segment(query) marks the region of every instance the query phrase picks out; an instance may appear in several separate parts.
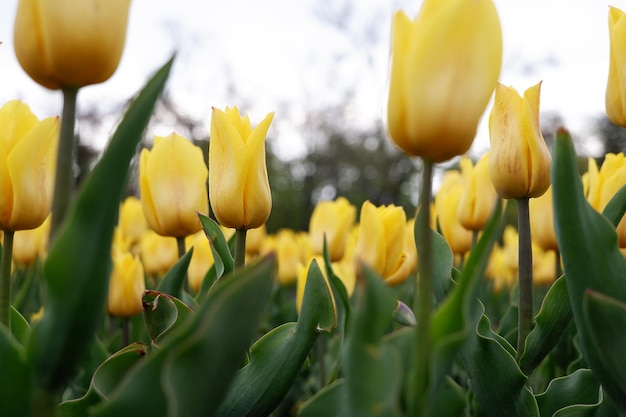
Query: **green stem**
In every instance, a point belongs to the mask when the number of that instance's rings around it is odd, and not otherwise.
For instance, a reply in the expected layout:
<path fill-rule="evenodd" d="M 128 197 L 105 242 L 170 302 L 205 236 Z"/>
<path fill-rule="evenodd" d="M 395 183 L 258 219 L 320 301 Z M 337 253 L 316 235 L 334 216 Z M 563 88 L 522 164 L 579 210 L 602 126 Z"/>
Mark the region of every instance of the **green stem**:
<path fill-rule="evenodd" d="M 60 135 L 58 147 L 56 171 L 54 189 L 54 195 L 52 205 L 52 213 L 50 233 L 50 243 L 52 244 L 65 217 L 69 207 L 74 185 L 74 159 L 76 144 L 75 133 L 76 103 L 78 88 L 65 88 L 63 91 L 63 106 Z"/>
<path fill-rule="evenodd" d="M 532 263 L 532 253 L 529 214 L 529 197 L 517 199 L 518 205 L 518 231 L 519 243 L 518 276 L 518 328 L 517 359 L 520 358 L 524 350 L 526 339 L 532 328 L 533 324 L 533 286 Z"/>
<path fill-rule="evenodd" d="M 234 257 L 235 269 L 237 269 L 244 266 L 245 262 L 245 257 L 246 253 L 245 249 L 246 243 L 246 237 L 247 229 L 237 229 L 235 233 L 235 242 Z"/>
<path fill-rule="evenodd" d="M 2 323 L 6 325 L 9 330 L 11 329 L 10 313 L 11 297 L 11 272 L 12 256 L 14 235 L 14 231 L 4 231 L 4 235 L 2 251 L 2 256 L 0 262 L 0 319 Z"/>
<path fill-rule="evenodd" d="M 407 382 L 408 416 L 418 416 L 423 415 L 428 397 L 428 386 L 429 382 L 428 369 L 430 362 L 430 321 L 432 298 L 432 264 L 430 230 L 430 208 L 433 162 L 425 159 L 419 200 L 420 206 L 416 220 L 416 231 L 415 235 L 419 261 L 418 272 L 418 281 L 415 289 L 414 304 L 414 310 L 416 314 L 416 324 L 412 364 L 408 374 L 409 378 Z"/>

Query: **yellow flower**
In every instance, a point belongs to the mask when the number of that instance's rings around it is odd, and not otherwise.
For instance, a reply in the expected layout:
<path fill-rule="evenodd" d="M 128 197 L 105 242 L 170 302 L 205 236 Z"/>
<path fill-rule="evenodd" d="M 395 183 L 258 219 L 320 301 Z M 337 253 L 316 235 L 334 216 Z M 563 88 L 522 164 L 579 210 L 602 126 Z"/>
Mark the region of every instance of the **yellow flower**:
<path fill-rule="evenodd" d="M 209 191 L 211 207 L 219 223 L 224 226 L 237 229 L 257 228 L 264 224 L 269 216 L 272 205 L 271 194 L 266 166 L 265 139 L 274 114 L 269 113 L 260 124 L 252 129 L 248 116 L 242 117 L 236 107 L 228 108 L 224 111 L 214 108 L 212 113 L 209 149 Z"/>
<path fill-rule="evenodd" d="M 272 250 L 276 252 L 277 266 L 277 271 L 276 275 L 279 283 L 283 286 L 290 286 L 296 282 L 297 272 L 298 265 L 302 263 L 301 259 L 302 254 L 297 235 L 291 229 L 281 229 L 274 235 L 267 238 L 264 244 L 266 252 Z"/>
<path fill-rule="evenodd" d="M 624 12 L 614 7 L 609 7 L 609 25 L 610 47 L 609 70 L 605 99 L 605 105 L 608 118 L 615 124 L 626 128 L 626 74 L 623 72 L 626 67 L 626 19 L 624 19 Z"/>
<path fill-rule="evenodd" d="M 27 105 L 18 101 L 10 101 L 0 108 L 0 191 L 0 230 L 18 230 L 33 229 L 41 225 L 48 215 L 51 209 L 59 128 L 59 117 L 53 117 L 38 121 Z"/>
<path fill-rule="evenodd" d="M 142 299 L 145 288 L 144 273 L 142 265 L 137 257 L 127 252 L 118 251 L 114 251 L 113 258 L 113 268 L 110 280 L 107 307 L 109 314 L 121 317 L 130 317 L 140 313 L 143 309 L 142 304 Z"/>
<path fill-rule="evenodd" d="M 406 216 L 402 207 L 397 207 L 393 205 L 376 207 L 370 201 L 365 201 L 361 208 L 358 236 L 355 252 L 355 258 L 367 265 L 379 274 L 387 285 L 401 284 L 411 272 L 412 260 L 406 251 L 405 240 Z"/>
<path fill-rule="evenodd" d="M 333 201 L 323 201 L 318 203 L 314 209 L 310 219 L 309 230 L 313 252 L 317 255 L 323 255 L 323 247 L 325 237 L 329 254 L 331 261 L 338 261 L 343 257 L 345 249 L 347 236 L 355 221 L 356 213 L 356 209 L 345 197 L 340 197 Z"/>
<path fill-rule="evenodd" d="M 194 293 L 198 292 L 207 273 L 214 263 L 214 260 L 209 241 L 203 231 L 201 231 L 189 236 L 185 240 L 187 249 L 193 247 L 194 249 L 190 263 L 187 271 L 189 287 Z"/>
<path fill-rule="evenodd" d="M 535 250 L 537 251 L 533 251 L 533 284 L 536 286 L 550 286 L 556 278 L 556 263 L 557 259 L 555 250 L 548 250 L 544 251 L 540 249 Z"/>
<path fill-rule="evenodd" d="M 125 40 L 130 0 L 19 0 L 14 29 L 14 45 L 17 58 L 23 68 L 33 80 L 45 87 L 52 89 L 68 87 L 76 88 L 105 81 L 115 72 L 122 54 Z"/>
<path fill-rule="evenodd" d="M 552 201 L 552 190 L 550 186 L 547 191 L 541 196 L 537 198 L 530 199 L 529 203 L 530 217 L 530 224 L 532 241 L 538 245 L 544 250 L 558 250 L 558 243 L 555 234 Z"/>
<path fill-rule="evenodd" d="M 144 213 L 149 226 L 157 233 L 164 236 L 182 237 L 198 232 L 201 228 L 197 213 L 208 213 L 208 199 L 206 185 L 208 172 L 201 149 L 182 136 L 173 133 L 166 137 L 155 137 L 152 150 L 143 149 L 140 156 L 139 171 L 139 184 Z"/>
<path fill-rule="evenodd" d="M 262 227 L 248 230 L 246 237 L 246 255 L 252 257 L 259 254 L 261 250 L 263 241 L 266 237 L 267 233 L 265 225 L 260 226 Z"/>
<path fill-rule="evenodd" d="M 37 259 L 41 260 L 47 255 L 47 248 L 50 225 L 50 216 L 48 216 L 44 222 L 39 227 L 32 229 L 19 231 L 15 233 L 13 245 L 13 261 L 19 265 L 30 265 Z"/>
<path fill-rule="evenodd" d="M 491 0 L 425 0 L 417 18 L 413 21 L 401 11 L 395 14 L 393 23 L 391 68 L 388 107 L 388 128 L 391 138 L 405 153 L 438 162 L 463 154 L 470 148 L 475 136 L 479 120 L 492 94 L 500 73 L 502 57 L 502 37 L 500 24 L 495 7 Z"/>
<path fill-rule="evenodd" d="M 157 277 L 166 273 L 178 260 L 178 248 L 176 239 L 159 235 L 155 232 L 151 230 L 147 230 L 142 237 L 140 244 L 140 255 L 146 273 L 153 277 Z"/>
<path fill-rule="evenodd" d="M 516 279 L 517 268 L 511 268 L 510 264 L 507 260 L 507 254 L 503 248 L 496 244 L 494 246 L 490 255 L 485 273 L 486 278 L 493 281 L 493 292 L 499 294 L 504 289 L 508 290 L 513 287 Z"/>
<path fill-rule="evenodd" d="M 124 242 L 131 252 L 135 253 L 143 234 L 147 230 L 148 226 L 143 210 L 142 202 L 137 197 L 129 196 L 124 200 L 120 206 L 118 224 L 119 232 L 122 236 L 118 237 Z"/>
<path fill-rule="evenodd" d="M 462 191 L 457 213 L 458 219 L 461 225 L 468 230 L 477 231 L 482 230 L 488 221 L 498 200 L 498 196 L 492 184 L 489 172 L 489 154 L 487 151 L 478 161 L 474 166 L 469 158 L 465 157 L 461 159 L 460 164 L 465 183 Z"/>
<path fill-rule="evenodd" d="M 434 203 L 437 220 L 442 234 L 448 243 L 451 249 L 454 254 L 462 255 L 466 253 L 471 249 L 472 241 L 472 232 L 462 226 L 459 220 L 458 214 L 462 193 L 465 186 L 465 181 L 459 172 L 453 170 L 446 172 L 441 186 L 435 197 Z"/>
<path fill-rule="evenodd" d="M 523 99 L 516 90 L 498 83 L 496 88 L 495 101 L 490 117 L 490 138 L 491 142 L 490 173 L 492 181 L 497 193 L 503 198 L 533 198 L 542 195 L 550 185 L 550 170 L 551 158 L 539 125 L 540 82 L 526 90 Z"/>

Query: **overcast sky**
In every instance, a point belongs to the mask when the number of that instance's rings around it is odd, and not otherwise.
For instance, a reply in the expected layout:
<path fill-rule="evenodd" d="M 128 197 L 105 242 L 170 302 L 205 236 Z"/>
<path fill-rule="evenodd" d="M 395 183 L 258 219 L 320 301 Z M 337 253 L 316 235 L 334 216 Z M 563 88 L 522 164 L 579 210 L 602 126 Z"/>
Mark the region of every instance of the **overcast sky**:
<path fill-rule="evenodd" d="M 270 111 L 277 111 L 270 135 L 277 137 L 282 148 L 295 152 L 302 148 L 299 132 L 308 112 L 332 107 L 350 97 L 347 122 L 361 125 L 378 121 L 383 117 L 386 95 L 392 13 L 400 7 L 413 17 L 421 2 L 412 0 L 233 0 L 226 2 L 195 0 L 133 0 L 126 47 L 117 73 L 103 85 L 84 87 L 79 96 L 79 106 L 84 108 L 95 103 L 111 107 L 123 102 L 137 91 L 153 71 L 161 65 L 176 51 L 177 59 L 169 86 L 173 98 L 183 111 L 200 120 L 205 120 L 208 134 L 211 106 L 237 105 L 250 114 L 255 125 Z M 608 5 L 626 9 L 626 0 L 609 3 L 601 0 L 496 0 L 504 35 L 504 60 L 500 81 L 521 91 L 542 80 L 542 112 L 559 112 L 572 132 L 581 137 L 587 135 L 588 120 L 604 114 L 604 94 L 608 69 Z M 60 113 L 60 94 L 43 89 L 28 78 L 15 59 L 12 42 L 12 30 L 17 0 L 3 0 L 0 9 L 0 99 L 1 104 L 15 97 L 24 100 L 41 117 Z M 474 148 L 476 154 L 486 149 L 488 142 L 483 120 Z"/>

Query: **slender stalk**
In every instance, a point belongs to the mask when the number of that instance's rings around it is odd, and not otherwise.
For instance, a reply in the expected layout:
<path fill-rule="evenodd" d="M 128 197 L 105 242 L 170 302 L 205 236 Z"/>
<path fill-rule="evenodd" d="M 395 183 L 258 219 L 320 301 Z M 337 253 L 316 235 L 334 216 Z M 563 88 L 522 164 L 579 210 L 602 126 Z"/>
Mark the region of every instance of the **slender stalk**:
<path fill-rule="evenodd" d="M 246 250 L 245 252 L 246 241 L 246 237 L 247 229 L 237 229 L 235 233 L 235 244 L 234 257 L 235 269 L 237 269 L 244 266 L 245 262 L 245 258 Z"/>
<path fill-rule="evenodd" d="M 424 168 L 422 176 L 422 181 L 419 199 L 420 207 L 416 220 L 416 243 L 418 250 L 419 263 L 418 270 L 418 278 L 413 302 L 416 315 L 416 327 L 411 368 L 408 373 L 407 390 L 407 396 L 408 416 L 417 417 L 423 414 L 428 399 L 427 394 L 427 389 L 429 381 L 428 370 L 430 360 L 430 324 L 432 288 L 432 263 L 430 229 L 430 209 L 429 205 L 431 197 L 433 163 L 428 160 L 424 160 Z"/>
<path fill-rule="evenodd" d="M 50 243 L 53 242 L 64 219 L 70 205 L 74 184 L 74 158 L 76 145 L 75 134 L 76 102 L 78 89 L 74 88 L 65 88 L 63 91 L 63 107 L 57 157 L 57 161 L 52 208 L 52 213 L 50 233 Z"/>
<path fill-rule="evenodd" d="M 529 215 L 529 197 L 517 199 L 518 205 L 518 235 L 519 239 L 518 280 L 518 330 L 517 359 L 519 359 L 524 351 L 525 343 L 527 337 L 532 328 L 533 322 L 533 286 L 532 263 L 532 254 Z"/>
<path fill-rule="evenodd" d="M 4 231 L 3 245 L 2 250 L 2 255 L 0 263 L 0 321 L 8 327 L 9 331 L 11 328 L 10 314 L 11 296 L 11 272 L 12 256 L 14 235 L 14 231 Z"/>

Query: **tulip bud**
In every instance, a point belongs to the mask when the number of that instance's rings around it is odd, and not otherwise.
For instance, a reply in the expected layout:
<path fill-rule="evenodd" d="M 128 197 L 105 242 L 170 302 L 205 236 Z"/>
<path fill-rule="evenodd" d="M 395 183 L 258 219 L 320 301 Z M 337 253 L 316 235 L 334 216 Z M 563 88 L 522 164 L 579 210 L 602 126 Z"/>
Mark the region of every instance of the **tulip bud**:
<path fill-rule="evenodd" d="M 0 229 L 16 231 L 36 228 L 42 224 L 50 212 L 52 201 L 57 148 L 60 124 L 58 117 L 51 117 L 39 122 L 26 105 L 18 101 L 10 101 L 0 108 L 0 176 Z"/>
<path fill-rule="evenodd" d="M 189 236 L 185 239 L 187 248 L 193 247 L 193 252 L 187 272 L 189 287 L 195 293 L 199 292 L 205 277 L 207 273 L 214 263 L 214 260 L 209 241 L 203 231 L 201 231 Z"/>
<path fill-rule="evenodd" d="M 345 197 L 340 197 L 333 201 L 322 201 L 317 204 L 310 218 L 309 231 L 313 250 L 315 255 L 322 255 L 324 240 L 325 238 L 331 262 L 338 261 L 343 257 L 347 239 L 350 230 L 354 224 L 356 216 L 356 209 Z"/>
<path fill-rule="evenodd" d="M 16 264 L 29 266 L 33 264 L 36 259 L 42 260 L 47 255 L 47 248 L 50 225 L 50 216 L 48 216 L 44 222 L 38 227 L 34 229 L 22 230 L 15 233 L 13 245 L 13 260 Z"/>
<path fill-rule="evenodd" d="M 201 149 L 182 136 L 173 133 L 166 137 L 155 137 L 152 150 L 143 149 L 140 156 L 139 171 L 139 184 L 144 214 L 149 225 L 154 231 L 163 236 L 182 237 L 195 233 L 201 229 L 201 224 L 196 213 L 208 213 L 208 199 L 206 185 L 208 172 Z"/>
<path fill-rule="evenodd" d="M 605 99 L 605 105 L 608 118 L 615 124 L 626 128 L 626 75 L 623 70 L 626 66 L 626 20 L 624 17 L 624 12 L 614 7 L 609 7 L 609 30 L 610 44 L 609 71 Z"/>
<path fill-rule="evenodd" d="M 482 230 L 487 223 L 493 211 L 498 199 L 489 174 L 489 153 L 487 152 L 478 161 L 474 167 L 469 158 L 462 158 L 460 162 L 464 184 L 458 208 L 457 215 L 459 221 L 462 226 L 468 230 L 477 231 Z"/>
<path fill-rule="evenodd" d="M 110 280 L 107 308 L 109 314 L 121 317 L 131 317 L 143 311 L 142 300 L 143 294 L 145 290 L 144 271 L 141 263 L 137 257 L 127 252 L 114 251 L 113 258 L 113 268 Z"/>
<path fill-rule="evenodd" d="M 242 117 L 237 108 L 228 108 L 224 111 L 214 108 L 212 115 L 209 148 L 209 191 L 211 207 L 219 223 L 224 226 L 237 229 L 258 228 L 266 222 L 271 210 L 272 202 L 266 165 L 265 144 L 266 135 L 273 118 L 273 113 L 268 114 L 260 124 L 252 129 L 248 116 Z"/>
<path fill-rule="evenodd" d="M 405 240 L 406 216 L 403 209 L 392 205 L 376 207 L 370 201 L 365 201 L 361 208 L 358 236 L 355 252 L 356 258 L 366 264 L 380 275 L 386 284 L 393 285 L 402 283 L 407 277 L 411 271 L 412 265 L 412 257 L 406 253 Z"/>
<path fill-rule="evenodd" d="M 490 138 L 491 142 L 490 161 L 490 173 L 492 181 L 497 193 L 503 198 L 533 198 L 542 195 L 550 185 L 550 173 L 551 157 L 540 129 L 539 122 L 540 83 L 528 88 L 522 98 L 516 90 L 498 83 L 496 89 L 495 100 L 490 117 Z"/>
<path fill-rule="evenodd" d="M 413 21 L 400 11 L 394 16 L 392 39 L 392 55 L 388 107 L 388 128 L 391 138 L 405 153 L 438 162 L 463 154 L 470 148 L 475 136 L 479 120 L 487 105 L 499 77 L 502 58 L 502 37 L 500 23 L 492 0 L 426 0 L 417 18 Z"/>
<path fill-rule="evenodd" d="M 14 43 L 16 56 L 22 67 L 33 80 L 48 89 L 74 88 L 104 82 L 115 72 L 122 54 L 125 41 L 130 0 L 19 0 L 14 29 Z"/>
<path fill-rule="evenodd" d="M 466 253 L 471 249 L 472 241 L 472 233 L 461 225 L 458 215 L 460 201 L 465 186 L 463 178 L 459 172 L 454 170 L 446 172 L 443 182 L 435 198 L 434 204 L 438 223 L 442 234 L 448 243 L 453 253 L 458 255 L 462 255 Z"/>
<path fill-rule="evenodd" d="M 139 250 L 137 248 L 144 232 L 148 229 L 148 225 L 144 215 L 142 203 L 137 197 L 129 196 L 124 200 L 120 206 L 118 225 L 120 235 L 119 237 L 126 245 L 130 251 L 134 253 Z"/>
<path fill-rule="evenodd" d="M 141 259 L 145 269 L 146 274 L 153 277 L 158 277 L 166 273 L 178 260 L 178 248 L 176 239 L 159 235 L 149 228 L 144 234 L 140 242 L 140 251 Z"/>

